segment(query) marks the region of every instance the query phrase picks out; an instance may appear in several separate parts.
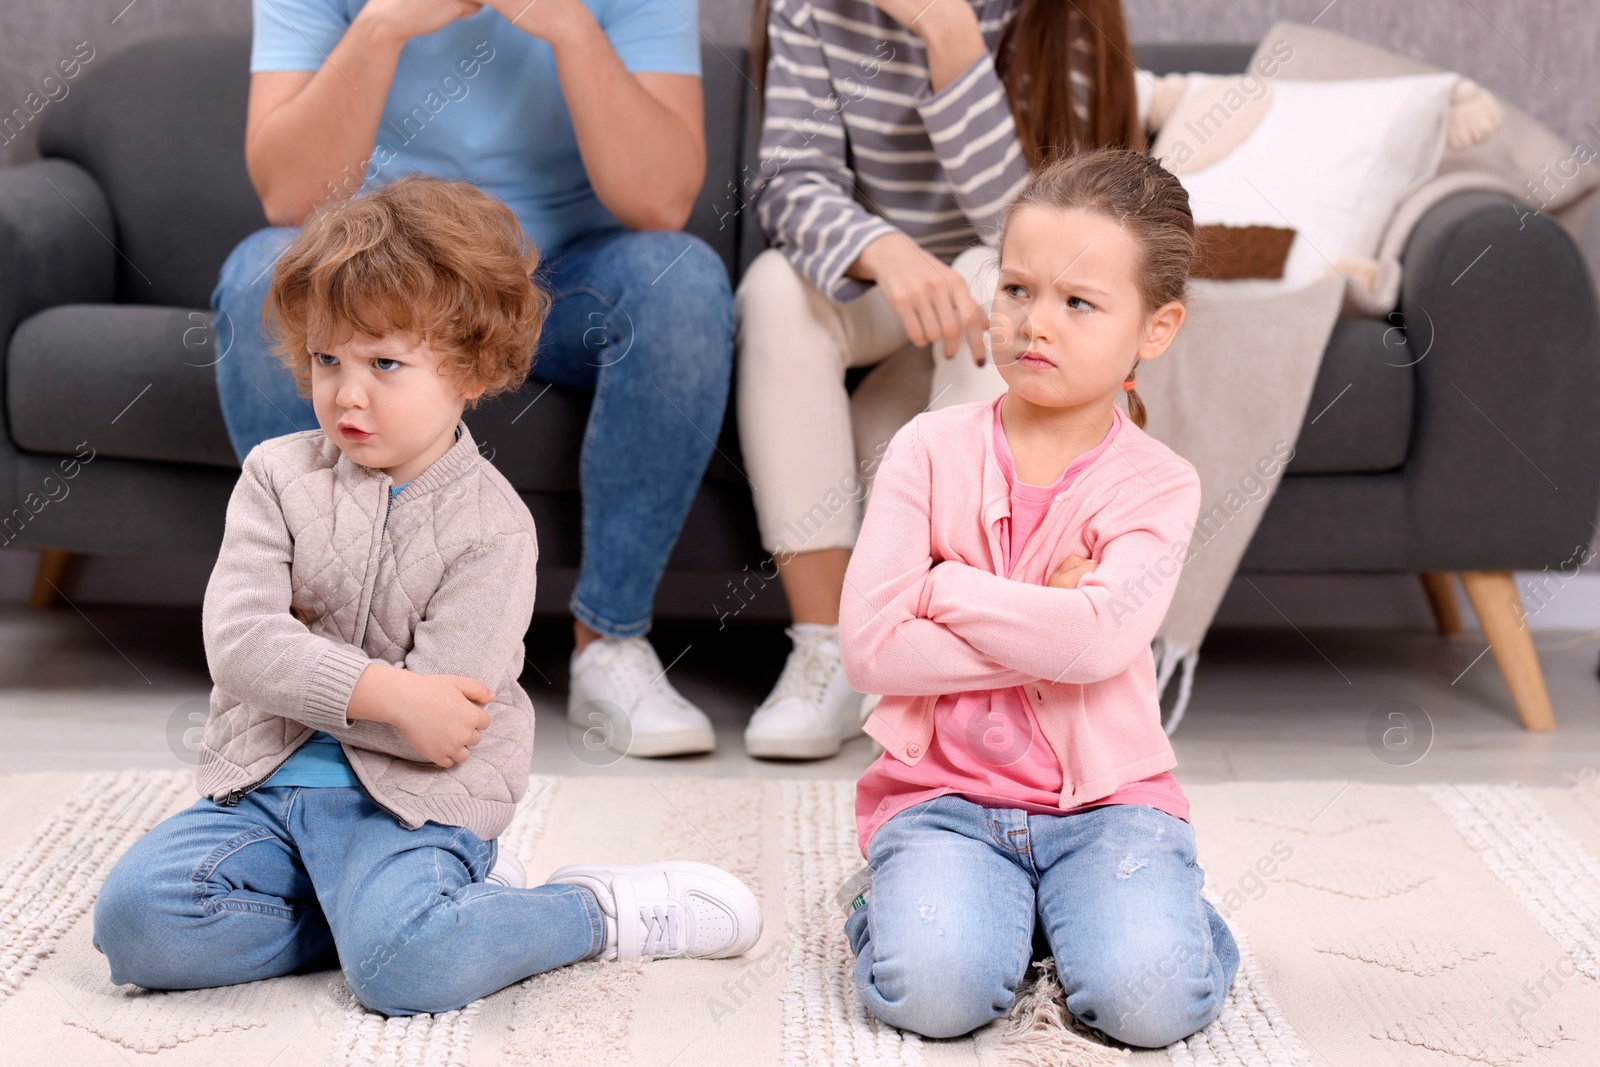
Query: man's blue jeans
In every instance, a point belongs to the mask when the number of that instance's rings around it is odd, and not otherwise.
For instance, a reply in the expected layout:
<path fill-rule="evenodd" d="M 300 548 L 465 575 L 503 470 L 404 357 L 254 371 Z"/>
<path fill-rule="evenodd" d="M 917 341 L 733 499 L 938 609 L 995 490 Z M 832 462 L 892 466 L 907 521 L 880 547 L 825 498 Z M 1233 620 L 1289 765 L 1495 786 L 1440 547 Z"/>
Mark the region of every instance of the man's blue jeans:
<path fill-rule="evenodd" d="M 951 794 L 909 808 L 884 823 L 869 841 L 867 860 L 874 872 L 868 904 L 850 915 L 844 927 L 856 960 L 856 986 L 868 1010 L 891 1025 L 937 1039 L 965 1034 L 1007 1012 L 1032 957 L 1036 917 L 1055 960 L 1069 1010 L 1077 1019 L 1128 1045 L 1157 1048 L 1185 1038 L 1216 1019 L 1239 966 L 1238 947 L 1224 920 L 1200 894 L 1205 875 L 1197 865 L 1193 828 L 1182 820 L 1146 805 L 1108 805 L 1070 816 L 1031 815 L 1019 809 L 986 808 Z"/>
<path fill-rule="evenodd" d="M 702 240 L 677 231 L 591 233 L 558 250 L 540 269 L 539 278 L 554 297 L 530 377 L 539 381 L 595 391 L 579 458 L 582 501 L 582 558 L 579 579 L 568 606 L 575 618 L 604 635 L 639 636 L 649 631 L 654 594 L 710 459 L 726 406 L 732 363 L 733 306 L 726 268 Z M 246 237 L 227 258 L 211 298 L 218 356 L 216 367 L 219 397 L 233 447 L 240 460 L 262 440 L 318 426 L 309 399 L 298 396 L 291 374 L 271 355 L 260 326 L 275 261 L 299 232 L 295 227 L 269 227 Z M 538 418 L 537 405 L 517 420 Z"/>
<path fill-rule="evenodd" d="M 499 848 L 466 829 L 430 821 L 410 832 L 355 787 L 262 786 L 227 808 L 205 797 L 153 827 L 117 861 L 94 904 L 92 944 L 109 959 L 112 982 L 164 990 L 205 988 L 341 967 L 352 991 L 368 1008 L 394 1016 L 453 1010 L 531 975 L 592 956 L 604 946 L 604 919 L 592 894 L 574 885 L 550 885 L 520 889 L 484 883 Z"/>

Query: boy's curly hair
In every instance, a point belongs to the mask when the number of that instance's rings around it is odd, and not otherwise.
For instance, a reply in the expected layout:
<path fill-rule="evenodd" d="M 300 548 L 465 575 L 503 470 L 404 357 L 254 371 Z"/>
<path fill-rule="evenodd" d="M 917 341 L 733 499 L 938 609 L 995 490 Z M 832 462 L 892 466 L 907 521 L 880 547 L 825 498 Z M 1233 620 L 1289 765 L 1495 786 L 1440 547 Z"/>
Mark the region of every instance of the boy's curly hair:
<path fill-rule="evenodd" d="M 441 352 L 441 366 L 458 384 L 486 386 L 480 400 L 518 387 L 528 375 L 551 297 L 532 279 L 541 257 L 508 208 L 470 183 L 408 173 L 362 196 L 327 202 L 314 211 L 278 261 L 263 311 L 263 325 L 277 357 L 294 375 L 300 396 L 311 396 L 311 337 L 335 342 L 353 330 L 376 338 L 392 331 L 413 333 Z"/>

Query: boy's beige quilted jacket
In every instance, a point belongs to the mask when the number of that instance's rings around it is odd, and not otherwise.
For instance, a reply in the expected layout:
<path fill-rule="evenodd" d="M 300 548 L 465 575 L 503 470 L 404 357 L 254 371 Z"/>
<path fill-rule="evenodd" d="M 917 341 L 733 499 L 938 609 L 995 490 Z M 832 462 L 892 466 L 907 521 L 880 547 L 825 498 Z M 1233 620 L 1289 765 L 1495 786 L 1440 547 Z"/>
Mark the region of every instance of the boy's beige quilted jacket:
<path fill-rule="evenodd" d="M 335 736 L 369 797 L 410 830 L 429 820 L 466 828 L 486 840 L 500 836 L 527 787 L 534 729 L 532 701 L 518 683 L 534 601 L 537 540 L 532 516 L 508 481 L 484 458 L 463 422 L 460 436 L 445 454 L 390 499 L 391 476 L 352 461 L 318 429 L 268 439 L 249 452 L 229 504 L 223 543 L 204 598 L 202 627 L 214 688 L 197 771 L 197 788 L 217 803 L 231 805 L 266 780 L 317 729 Z M 416 672 L 476 677 L 497 695 L 487 707 L 491 722 L 467 760 L 446 770 L 425 759 L 390 724 L 345 718 L 349 697 L 365 666 L 376 659 Z"/>

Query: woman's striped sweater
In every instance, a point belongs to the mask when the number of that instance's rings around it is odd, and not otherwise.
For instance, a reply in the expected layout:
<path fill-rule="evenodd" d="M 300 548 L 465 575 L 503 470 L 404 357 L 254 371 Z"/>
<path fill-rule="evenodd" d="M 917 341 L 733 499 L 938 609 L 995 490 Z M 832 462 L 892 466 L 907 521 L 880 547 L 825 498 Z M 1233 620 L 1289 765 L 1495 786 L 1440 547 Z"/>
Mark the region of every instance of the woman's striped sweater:
<path fill-rule="evenodd" d="M 925 49 L 920 38 L 868 0 L 773 0 L 769 17 L 769 49 L 759 172 L 754 182 L 756 213 L 765 234 L 816 287 L 841 302 L 856 298 L 870 286 L 843 274 L 871 241 L 899 229 L 946 263 L 976 241 L 995 243 L 1005 207 L 1025 183 L 1028 167 L 992 56 L 1017 0 L 970 0 L 988 50 L 938 93 L 931 92 Z M 1073 103 L 1079 121 L 1087 123 L 1092 89 L 1087 71 L 1093 58 L 1089 32 L 1074 8 L 1069 31 L 1084 61 L 1074 64 Z"/>

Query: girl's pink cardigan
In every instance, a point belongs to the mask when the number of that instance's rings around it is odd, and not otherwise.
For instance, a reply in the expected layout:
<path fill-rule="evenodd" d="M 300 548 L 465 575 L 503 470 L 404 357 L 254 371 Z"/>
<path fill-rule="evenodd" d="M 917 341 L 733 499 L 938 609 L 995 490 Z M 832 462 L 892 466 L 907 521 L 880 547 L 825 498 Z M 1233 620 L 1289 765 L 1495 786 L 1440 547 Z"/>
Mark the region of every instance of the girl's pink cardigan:
<path fill-rule="evenodd" d="M 1177 760 L 1162 728 L 1150 644 L 1173 595 L 1200 503 L 1199 478 L 1190 464 L 1127 420 L 1111 446 L 1052 505 L 1007 578 L 1002 577 L 998 521 L 1010 512 L 1009 492 L 993 449 L 991 401 L 980 401 L 920 414 L 896 433 L 883 457 L 846 575 L 840 614 L 840 636 L 846 680 L 858 691 L 884 694 L 865 729 L 896 758 L 915 765 L 933 736 L 932 710 L 940 694 L 1020 685 L 1063 771 L 1063 809 L 1101 799 L 1123 784 L 1172 769 Z M 1052 589 L 1044 583 L 1063 558 L 1075 552 L 1099 564 L 1072 589 Z"/>

